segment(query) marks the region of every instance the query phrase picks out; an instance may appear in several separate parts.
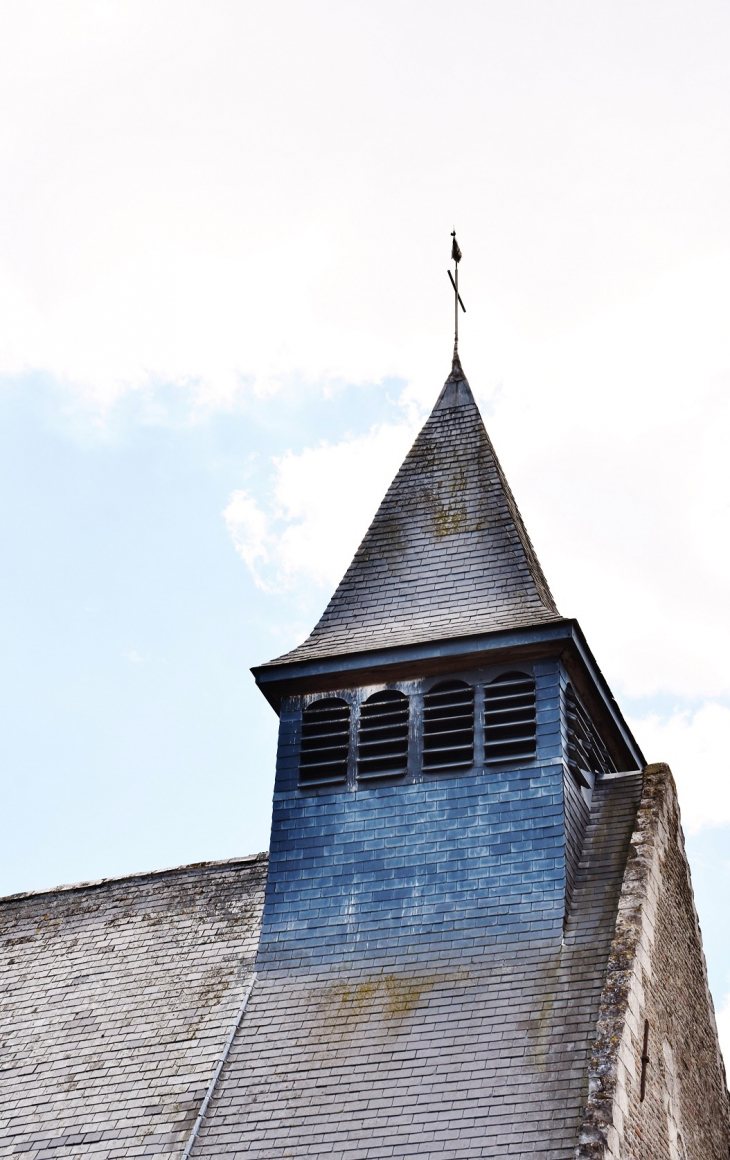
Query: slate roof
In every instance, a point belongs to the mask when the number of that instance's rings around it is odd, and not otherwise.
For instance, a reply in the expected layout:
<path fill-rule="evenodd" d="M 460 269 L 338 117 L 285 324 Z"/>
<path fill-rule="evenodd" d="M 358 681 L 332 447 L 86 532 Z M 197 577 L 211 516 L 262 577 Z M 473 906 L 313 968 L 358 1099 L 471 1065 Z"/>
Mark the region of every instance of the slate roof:
<path fill-rule="evenodd" d="M 641 789 L 640 773 L 611 776 L 597 785 L 565 939 L 551 944 L 504 940 L 429 962 L 373 960 L 330 971 L 260 971 L 191 1159 L 247 1155 L 254 1158 L 334 1156 L 345 1160 L 386 1156 L 434 1158 L 538 1156 L 543 1160 L 567 1160 L 575 1146 L 599 1004 L 626 856 Z M 93 1155 L 99 1160 L 168 1155 L 180 1157 L 250 979 L 259 926 L 267 858 L 260 856 L 1 900 L 0 921 L 3 985 L 0 1012 L 0 1156 L 44 1160 L 70 1160 Z"/>
<path fill-rule="evenodd" d="M 433 410 L 390 487 L 351 564 L 316 627 L 305 642 L 272 664 L 528 626 L 559 619 L 555 603 L 457 356 Z"/>
<path fill-rule="evenodd" d="M 327 1155 L 347 1160 L 418 1156 L 425 1160 L 520 1157 L 567 1160 L 576 1146 L 581 1111 L 587 1096 L 587 1065 L 595 1030 L 628 847 L 641 794 L 642 776 L 638 773 L 614 776 L 601 783 L 594 798 L 565 939 L 533 943 L 523 938 L 485 942 L 470 951 L 456 948 L 450 956 L 409 962 L 407 956 L 376 957 L 333 970 L 261 971 L 193 1155 L 194 1160 L 244 1155 L 254 1160 L 279 1160 Z"/>
<path fill-rule="evenodd" d="M 267 860 L 261 856 L 0 899 L 0 1157 L 64 1160 L 180 1155 L 250 977 L 258 939 Z"/>

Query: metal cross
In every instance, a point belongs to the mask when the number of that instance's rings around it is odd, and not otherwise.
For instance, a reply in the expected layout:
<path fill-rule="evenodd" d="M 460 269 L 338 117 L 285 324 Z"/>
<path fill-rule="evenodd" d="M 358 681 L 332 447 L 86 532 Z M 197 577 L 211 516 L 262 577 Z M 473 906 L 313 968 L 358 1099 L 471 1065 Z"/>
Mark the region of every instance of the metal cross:
<path fill-rule="evenodd" d="M 458 351 L 458 309 L 459 305 L 465 314 L 466 310 L 458 290 L 458 265 L 462 256 L 459 246 L 456 239 L 455 229 L 451 234 L 452 238 L 452 249 L 451 256 L 454 262 L 454 276 L 449 269 L 447 272 L 453 288 L 455 297 L 454 301 L 455 305 L 455 355 Z"/>

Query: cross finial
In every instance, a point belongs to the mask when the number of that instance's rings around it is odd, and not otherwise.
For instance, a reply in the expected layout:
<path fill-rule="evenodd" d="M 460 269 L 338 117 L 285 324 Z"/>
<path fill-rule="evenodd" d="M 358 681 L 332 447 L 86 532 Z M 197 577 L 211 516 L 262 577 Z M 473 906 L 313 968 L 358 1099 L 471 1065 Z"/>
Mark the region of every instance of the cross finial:
<path fill-rule="evenodd" d="M 447 271 L 454 291 L 455 329 L 454 358 L 458 358 L 458 309 L 460 305 L 462 310 L 465 313 L 465 308 L 458 289 L 458 267 L 462 254 L 456 238 L 455 230 L 451 232 L 452 244 L 451 256 L 454 262 L 454 274 L 452 275 L 451 270 Z"/>

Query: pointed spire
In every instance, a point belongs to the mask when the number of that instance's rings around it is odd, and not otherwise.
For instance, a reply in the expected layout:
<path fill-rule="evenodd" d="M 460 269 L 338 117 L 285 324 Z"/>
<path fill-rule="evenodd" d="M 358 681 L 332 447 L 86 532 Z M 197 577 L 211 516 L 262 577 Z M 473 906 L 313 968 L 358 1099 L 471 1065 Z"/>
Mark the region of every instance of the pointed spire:
<path fill-rule="evenodd" d="M 455 350 L 452 368 L 434 408 L 389 489 L 346 574 L 308 640 L 280 660 L 298 660 L 450 638 L 531 625 L 559 619 L 557 609 Z"/>
<path fill-rule="evenodd" d="M 474 406 L 476 405 L 469 385 L 460 362 L 457 346 L 455 344 L 452 362 L 452 369 L 436 402 L 434 410 L 445 408 L 470 404 Z"/>

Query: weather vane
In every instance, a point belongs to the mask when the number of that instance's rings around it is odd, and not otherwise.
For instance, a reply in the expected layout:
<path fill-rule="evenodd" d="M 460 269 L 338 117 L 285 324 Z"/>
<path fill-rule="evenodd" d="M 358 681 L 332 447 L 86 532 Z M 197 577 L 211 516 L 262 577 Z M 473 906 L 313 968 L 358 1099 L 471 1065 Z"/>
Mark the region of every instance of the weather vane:
<path fill-rule="evenodd" d="M 455 320 L 455 337 L 454 354 L 458 355 L 458 309 L 460 305 L 462 310 L 465 314 L 466 309 L 459 293 L 458 286 L 458 266 L 462 256 L 456 237 L 455 230 L 451 233 L 452 241 L 452 247 L 451 256 L 454 263 L 454 276 L 448 269 L 448 275 L 454 290 Z"/>

